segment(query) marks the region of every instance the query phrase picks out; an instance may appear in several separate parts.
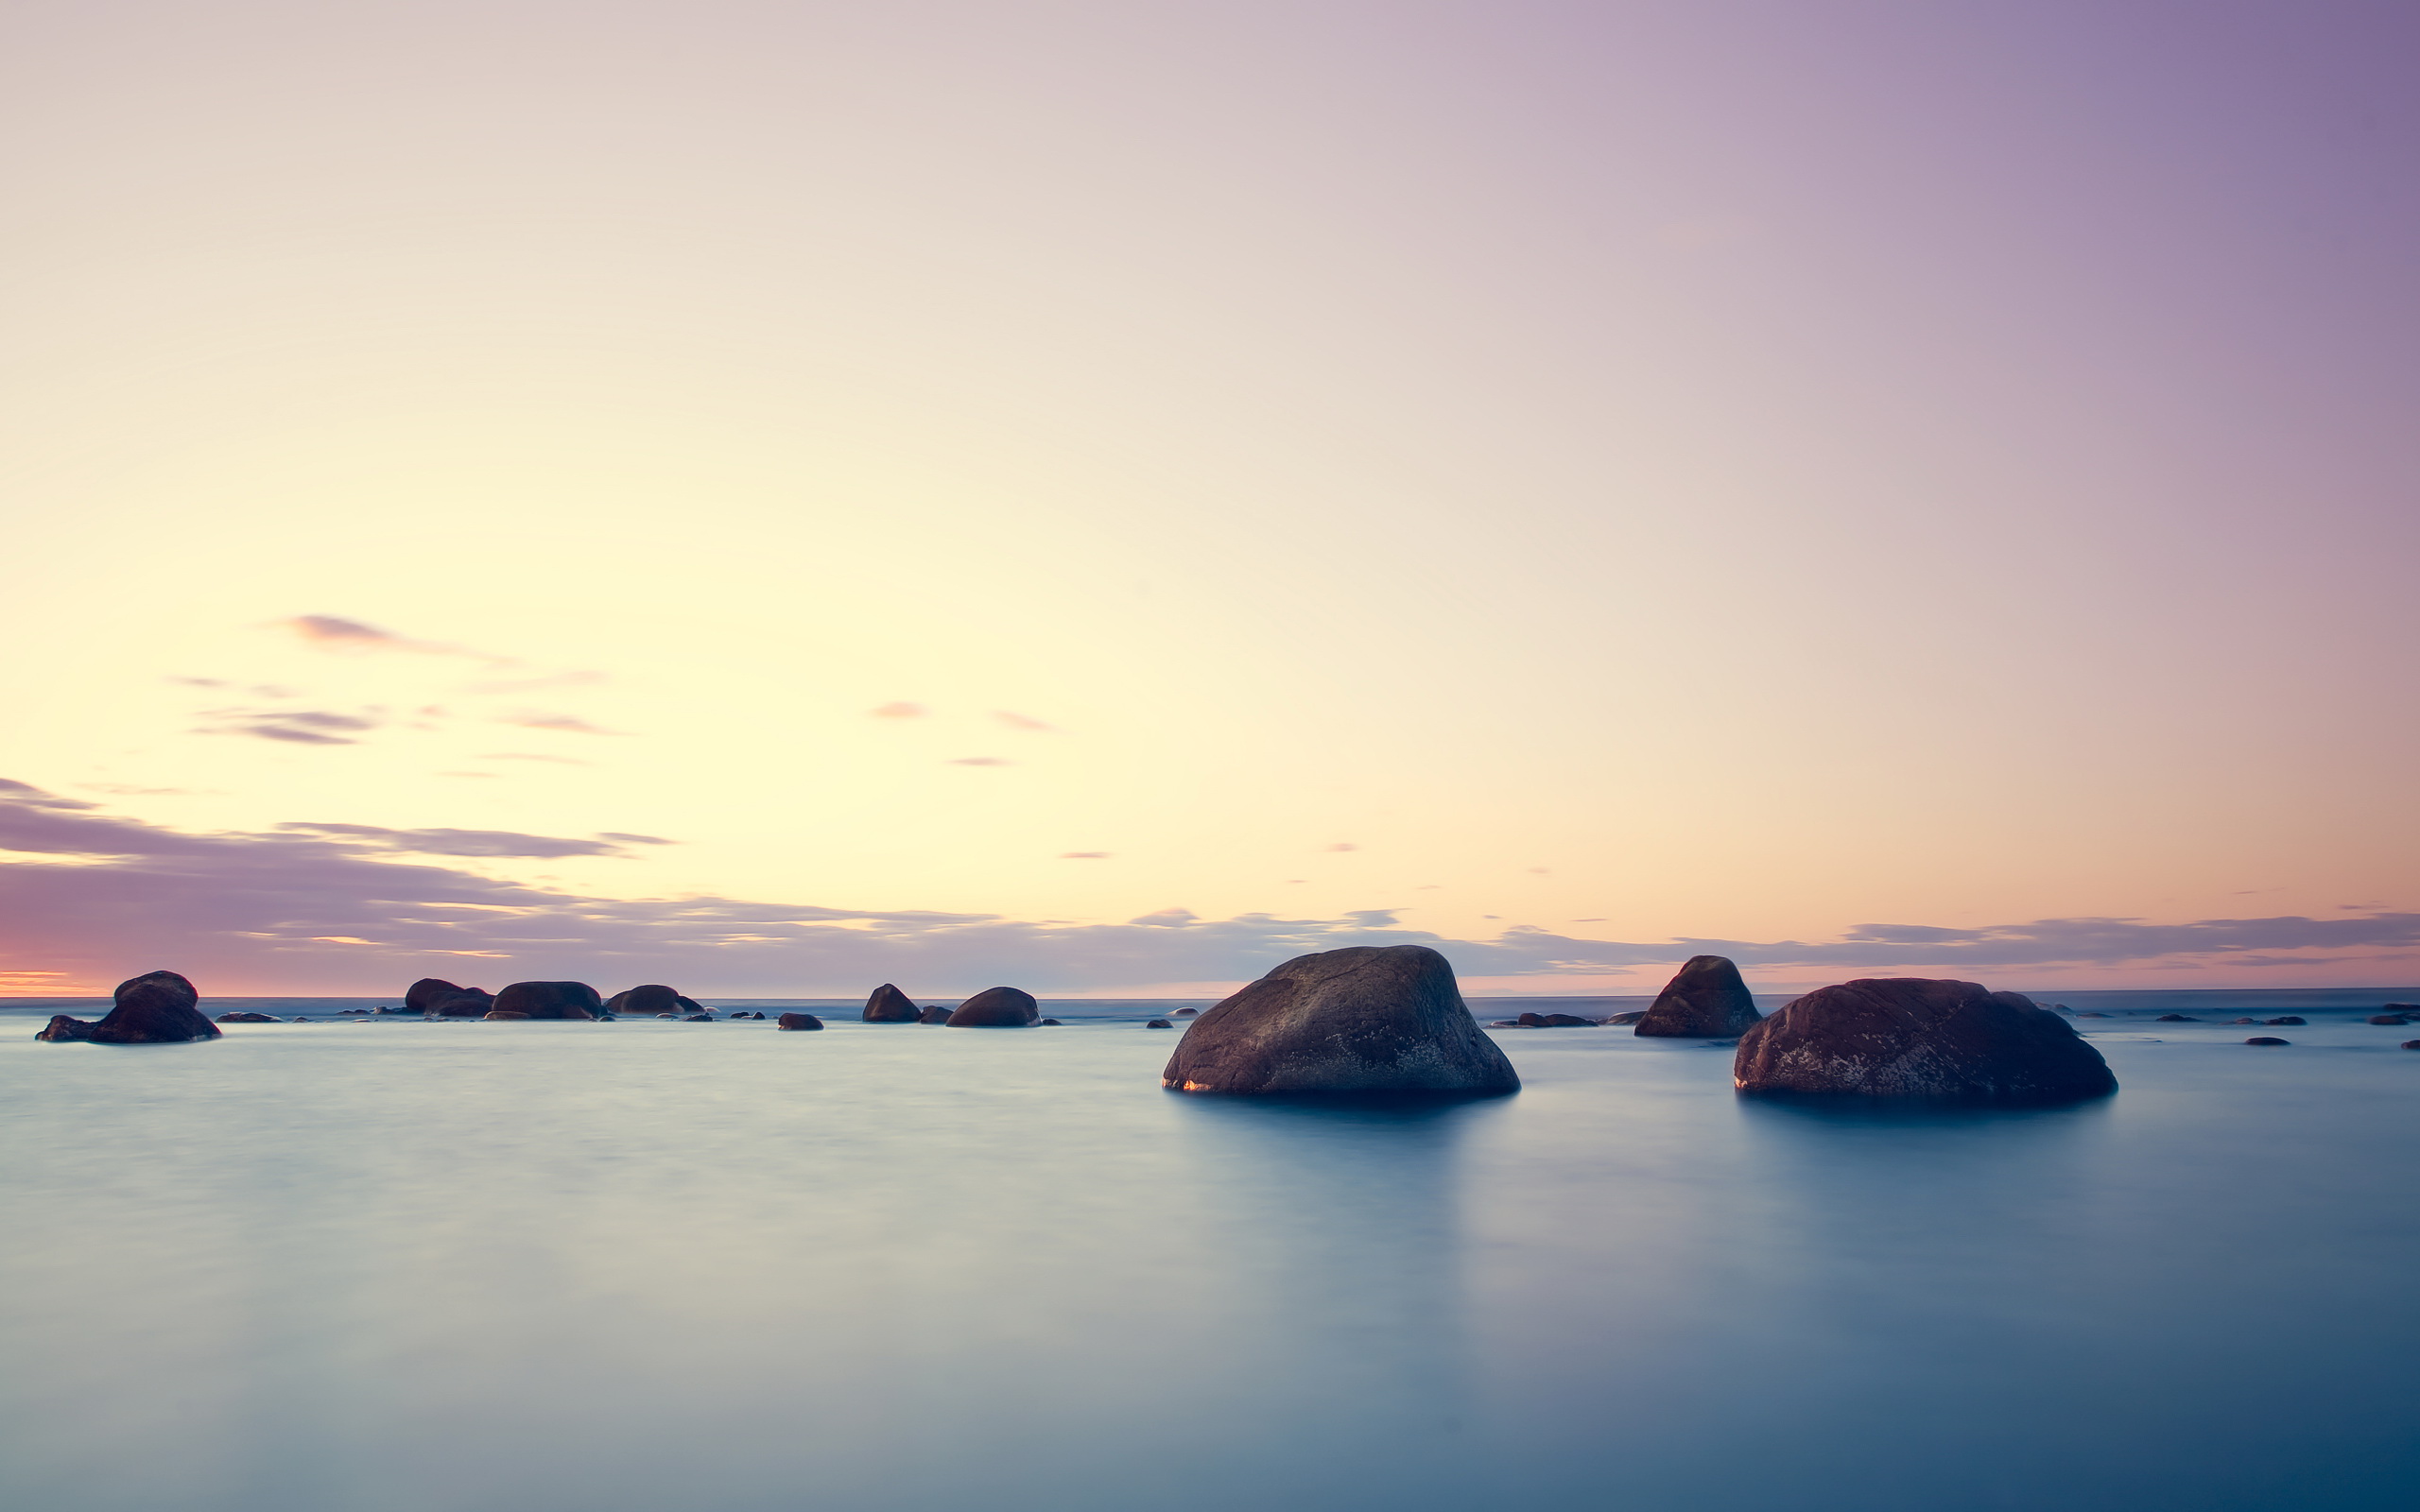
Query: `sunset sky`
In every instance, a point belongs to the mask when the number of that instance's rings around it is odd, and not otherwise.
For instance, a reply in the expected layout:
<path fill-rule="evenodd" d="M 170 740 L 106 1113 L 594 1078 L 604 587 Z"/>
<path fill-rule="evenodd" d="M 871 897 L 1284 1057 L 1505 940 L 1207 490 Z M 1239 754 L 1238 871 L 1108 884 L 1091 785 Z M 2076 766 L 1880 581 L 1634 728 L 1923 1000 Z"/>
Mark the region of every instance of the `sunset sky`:
<path fill-rule="evenodd" d="M 2420 547 L 2420 10 L 2395 3 L 950 4 L 35 3 L 0 9 L 0 498 L 9 566 L 0 605 L 0 992 L 73 993 L 168 966 L 215 992 L 391 992 L 422 973 L 748 993 L 1206 991 L 1338 943 L 1438 942 L 1478 991 L 1643 992 L 1702 948 L 1774 988 L 1879 974 L 1961 975 L 2003 988 L 2420 983 L 2416 545 Z"/>

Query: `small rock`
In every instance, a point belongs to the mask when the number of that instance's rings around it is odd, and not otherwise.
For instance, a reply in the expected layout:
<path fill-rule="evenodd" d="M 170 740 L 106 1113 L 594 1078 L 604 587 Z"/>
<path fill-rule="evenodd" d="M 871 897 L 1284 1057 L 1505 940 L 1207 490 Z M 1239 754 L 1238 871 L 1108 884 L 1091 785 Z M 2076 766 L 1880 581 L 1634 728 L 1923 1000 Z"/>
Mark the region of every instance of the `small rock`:
<path fill-rule="evenodd" d="M 1495 1028 L 1516 1028 L 1530 1027 L 1517 1019 L 1502 1019 L 1504 1020 L 1490 1021 L 1487 1026 Z"/>
<path fill-rule="evenodd" d="M 2411 1050 L 2420 1051 L 2420 1039 L 2402 1042 L 2400 1047 L 2406 1050 Z"/>
<path fill-rule="evenodd" d="M 1603 1023 L 1610 1026 L 1635 1024 L 1645 1018 L 1647 1010 L 1631 1010 L 1615 1014 L 1604 1020 Z"/>
<path fill-rule="evenodd" d="M 811 1013 L 783 1012 L 776 1022 L 778 1029 L 791 1031 L 822 1030 L 825 1026 L 822 1021 Z"/>
<path fill-rule="evenodd" d="M 427 1011 L 438 1018 L 481 1018 L 493 1007 L 493 996 L 481 989 L 474 988 L 463 989 L 455 995 L 436 1001 Z"/>
<path fill-rule="evenodd" d="M 1145 1027 L 1149 1029 L 1173 1029 L 1172 1021 L 1166 1019 L 1154 1019 L 1148 1022 Z"/>
<path fill-rule="evenodd" d="M 717 1022 L 715 1015 L 710 1012 L 701 1011 L 683 1016 L 681 1022 Z"/>
<path fill-rule="evenodd" d="M 1063 1026 L 1062 1022 L 1052 1018 L 1046 1018 L 1039 1021 L 1037 1026 Z"/>
<path fill-rule="evenodd" d="M 270 1023 L 283 1022 L 276 1017 L 250 1011 L 225 1013 L 217 1016 L 214 1022 L 224 1023 L 233 1022 L 250 1023 Z"/>
<path fill-rule="evenodd" d="M 2257 1024 L 2260 1021 L 2248 1017 L 2241 1017 L 2229 1022 L 2230 1025 L 2251 1025 Z"/>
<path fill-rule="evenodd" d="M 2100 1012 L 2092 1010 L 2085 1010 L 2074 1014 L 2073 1017 L 2090 1019 L 2104 1019 L 2111 1016 Z"/>
<path fill-rule="evenodd" d="M 53 1015 L 44 1027 L 36 1033 L 36 1040 L 51 1042 L 77 1042 L 88 1040 L 95 1024 L 93 1021 L 85 1021 L 67 1015 Z"/>
<path fill-rule="evenodd" d="M 2159 1016 L 2155 1022 L 2204 1022 L 2196 1018 L 2180 1014 L 2171 1013 Z"/>
<path fill-rule="evenodd" d="M 947 1024 L 952 1010 L 937 1006 L 928 1006 L 920 1013 L 917 1022 L 927 1024 Z"/>
<path fill-rule="evenodd" d="M 2253 1046 L 2287 1046 L 2291 1042 L 2278 1037 L 2249 1037 L 2243 1043 Z"/>
<path fill-rule="evenodd" d="M 2263 1022 L 2269 1026 L 2299 1026 L 2306 1025 L 2307 1022 L 2303 1017 L 2290 1015 L 2267 1019 Z"/>
<path fill-rule="evenodd" d="M 2399 1014 L 2382 1014 L 2370 1017 L 2368 1021 L 2369 1024 L 2390 1026 L 2410 1024 L 2412 1021 L 2410 1017 Z"/>
<path fill-rule="evenodd" d="M 1583 1017 L 1564 1013 L 1551 1013 L 1543 1016 L 1543 1027 L 1589 1027 L 1598 1026 L 1597 1022 Z"/>
<path fill-rule="evenodd" d="M 1190 1017 L 1197 1016 L 1200 1010 L 1192 1007 L 1185 1007 L 1175 1011 L 1172 1017 Z"/>

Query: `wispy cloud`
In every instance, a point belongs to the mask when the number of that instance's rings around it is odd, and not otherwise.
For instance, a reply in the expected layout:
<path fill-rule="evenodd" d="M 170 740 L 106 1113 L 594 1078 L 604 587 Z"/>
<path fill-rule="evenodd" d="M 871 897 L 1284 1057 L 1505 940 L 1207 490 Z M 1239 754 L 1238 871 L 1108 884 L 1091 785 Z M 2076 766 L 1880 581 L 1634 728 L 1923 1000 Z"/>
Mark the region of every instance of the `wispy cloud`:
<path fill-rule="evenodd" d="M 573 670 L 556 673 L 520 678 L 483 680 L 461 685 L 461 691 L 468 694 L 489 696 L 526 693 L 544 690 L 598 685 L 611 680 L 605 673 L 590 670 Z"/>
<path fill-rule="evenodd" d="M 619 856 L 627 852 L 610 838 L 588 840 L 533 835 L 511 832 L 436 828 L 405 830 L 344 823 L 285 822 L 275 826 L 279 832 L 312 834 L 344 842 L 360 849 L 393 852 L 464 857 L 522 857 Z M 670 843 L 640 837 L 647 845 Z"/>
<path fill-rule="evenodd" d="M 642 834 L 613 832 L 599 832 L 598 838 L 615 843 L 653 846 L 668 846 L 681 843 L 667 838 Z"/>
<path fill-rule="evenodd" d="M 202 711 L 199 716 L 208 722 L 195 730 L 195 733 L 241 735 L 293 744 L 322 746 L 360 744 L 358 737 L 388 723 L 383 710 L 371 709 L 353 713 L 307 709 L 221 708 Z"/>
<path fill-rule="evenodd" d="M 1061 853 L 1060 859 L 1078 859 L 1090 860 L 1110 858 L 1113 853 L 1098 851 L 1072 851 Z"/>
<path fill-rule="evenodd" d="M 1010 728 L 1033 732 L 1056 732 L 1056 727 L 1023 714 L 1007 711 L 994 711 L 993 717 Z"/>
<path fill-rule="evenodd" d="M 895 701 L 879 706 L 868 712 L 873 717 L 890 719 L 908 719 L 925 717 L 929 712 L 924 705 L 906 701 Z"/>
<path fill-rule="evenodd" d="M 1015 765 L 1011 760 L 988 756 L 951 759 L 947 764 L 965 766 L 981 767 L 1002 767 Z"/>
<path fill-rule="evenodd" d="M 1361 849 L 1357 844 L 1349 842 L 1337 842 L 1327 846 L 1323 849 L 1329 852 L 1352 852 Z"/>
<path fill-rule="evenodd" d="M 360 621 L 333 615 L 305 614 L 276 621 L 273 625 L 318 649 L 344 653 L 397 652 L 468 658 L 499 666 L 515 664 L 511 659 L 485 653 L 451 644 L 412 639 Z"/>
<path fill-rule="evenodd" d="M 500 717 L 496 722 L 520 728 L 605 736 L 618 736 L 627 732 L 603 728 L 584 719 L 565 713 L 539 712 L 524 712 Z"/>

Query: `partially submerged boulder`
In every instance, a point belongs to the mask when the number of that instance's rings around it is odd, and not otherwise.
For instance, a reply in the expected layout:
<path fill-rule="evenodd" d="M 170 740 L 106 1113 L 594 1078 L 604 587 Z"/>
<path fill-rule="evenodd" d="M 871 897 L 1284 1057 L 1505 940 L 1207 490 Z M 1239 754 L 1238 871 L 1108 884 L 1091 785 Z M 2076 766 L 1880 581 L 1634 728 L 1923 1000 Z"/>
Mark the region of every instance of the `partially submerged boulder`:
<path fill-rule="evenodd" d="M 823 1022 L 812 1013 L 785 1012 L 780 1014 L 776 1022 L 778 1029 L 796 1031 L 821 1030 L 825 1027 Z"/>
<path fill-rule="evenodd" d="M 1172 1018 L 1195 1017 L 1199 1015 L 1200 1010 L 1189 1006 L 1173 1011 Z"/>
<path fill-rule="evenodd" d="M 477 988 L 463 988 L 455 995 L 436 1001 L 427 1011 L 437 1017 L 472 1019 L 484 1017 L 494 1004 L 494 996 Z"/>
<path fill-rule="evenodd" d="M 2204 1022 L 2197 1018 L 2176 1013 L 2170 1013 L 2158 1016 L 2154 1022 Z"/>
<path fill-rule="evenodd" d="M 2299 1016 L 2288 1015 L 2287 1016 L 2275 1017 L 2263 1021 L 2267 1026 L 2302 1026 L 2307 1024 L 2307 1020 Z"/>
<path fill-rule="evenodd" d="M 1634 1034 L 1643 1037 L 1704 1038 L 1726 1039 L 1737 1037 L 1762 1017 L 1732 959 L 1707 954 L 1690 958 L 1679 971 L 1635 1024 Z"/>
<path fill-rule="evenodd" d="M 925 1024 L 947 1024 L 951 1019 L 952 1009 L 937 1006 L 926 1006 L 919 1015 L 917 1022 Z"/>
<path fill-rule="evenodd" d="M 87 1042 L 115 1044 L 177 1043 L 221 1038 L 222 1031 L 199 1011 L 198 994 L 188 980 L 172 971 L 157 971 L 121 983 L 114 991 L 112 1009 L 98 1021 L 89 1022 L 56 1014 L 35 1038 L 51 1042 Z"/>
<path fill-rule="evenodd" d="M 527 1021 L 534 1017 L 530 1013 L 522 1011 L 492 1010 L 483 1016 L 483 1021 L 510 1022 Z"/>
<path fill-rule="evenodd" d="M 1506 1057 L 1470 1015 L 1446 958 L 1425 946 L 1351 947 L 1305 955 L 1282 964 L 1193 1021 L 1164 1072 L 1163 1086 L 1189 1092 L 1243 1094 L 1389 1092 L 1487 1094 L 1517 1091 L 1520 1080 Z"/>
<path fill-rule="evenodd" d="M 2402 1014 L 2379 1014 L 2369 1018 L 2368 1022 L 2373 1025 L 2390 1026 L 2410 1024 L 2413 1020 Z"/>
<path fill-rule="evenodd" d="M 646 984 L 617 993 L 605 1004 L 606 1010 L 617 1014 L 652 1014 L 676 1010 L 683 1000 L 674 988 L 659 984 Z"/>
<path fill-rule="evenodd" d="M 218 1015 L 213 1022 L 220 1023 L 237 1022 L 244 1023 L 271 1023 L 283 1022 L 277 1017 L 251 1011 L 240 1011 Z M 295 1022 L 306 1022 L 299 1019 Z"/>
<path fill-rule="evenodd" d="M 1152 1019 L 1144 1026 L 1148 1029 L 1156 1029 L 1165 1030 L 1173 1028 L 1172 1021 L 1166 1019 Z"/>
<path fill-rule="evenodd" d="M 2290 1041 L 2281 1038 L 2261 1036 L 2249 1038 L 2244 1041 L 2245 1045 L 2270 1047 L 2290 1045 Z"/>
<path fill-rule="evenodd" d="M 1602 1022 L 1607 1025 L 1620 1025 L 1636 1024 L 1645 1019 L 1647 1010 L 1630 1010 L 1611 1015 Z"/>
<path fill-rule="evenodd" d="M 923 1011 L 893 984 L 884 983 L 871 994 L 862 1012 L 862 1022 L 908 1023 L 919 1022 Z"/>
<path fill-rule="evenodd" d="M 2063 1019 L 2014 992 L 1994 992 L 1977 984 L 1946 979 L 1860 979 L 1808 993 L 1745 1030 L 1735 1057 L 1735 1086 L 1744 1092 L 1935 1098 L 2019 1103 L 2073 1101 L 2115 1092 L 2118 1084 L 2100 1053 Z"/>
<path fill-rule="evenodd" d="M 494 997 L 489 1016 L 516 1014 L 532 1019 L 558 1020 L 593 1020 L 604 1007 L 596 989 L 585 983 L 567 981 L 534 981 L 510 984 Z"/>
<path fill-rule="evenodd" d="M 947 1026 L 1018 1027 L 1036 1025 L 1040 1018 L 1037 1001 L 1029 994 L 1011 987 L 995 987 L 984 990 L 964 1001 L 946 1018 Z"/>
<path fill-rule="evenodd" d="M 477 992 L 477 988 L 467 988 L 443 979 L 424 978 L 414 982 L 407 989 L 405 998 L 405 1011 L 425 1013 L 433 1009 L 435 1005 L 466 992 Z"/>

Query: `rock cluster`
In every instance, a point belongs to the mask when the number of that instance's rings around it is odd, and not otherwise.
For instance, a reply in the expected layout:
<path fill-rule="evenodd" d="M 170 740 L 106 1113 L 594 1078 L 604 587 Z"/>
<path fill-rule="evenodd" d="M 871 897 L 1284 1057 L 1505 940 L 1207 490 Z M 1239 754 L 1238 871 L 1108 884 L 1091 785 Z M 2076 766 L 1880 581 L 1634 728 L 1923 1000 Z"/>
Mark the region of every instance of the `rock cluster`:
<path fill-rule="evenodd" d="M 1762 1018 L 1733 960 L 1716 955 L 1698 955 L 1686 961 L 1635 1024 L 1634 1034 L 1644 1037 L 1731 1039 L 1738 1036 Z"/>
<path fill-rule="evenodd" d="M 123 982 L 114 989 L 112 1010 L 96 1022 L 81 1021 L 67 1015 L 55 1015 L 35 1038 L 54 1042 L 82 1041 L 108 1044 L 178 1043 L 220 1038 L 222 1031 L 199 1010 L 199 996 L 189 981 L 174 971 L 157 971 Z"/>
<path fill-rule="evenodd" d="M 2101 1055 L 2063 1019 L 2014 992 L 1993 992 L 1975 983 L 1928 979 L 1864 979 L 1818 989 L 1748 1027 L 1735 1055 L 1734 1084 L 1744 1092 L 1910 1097 L 2020 1103 L 2072 1101 L 2112 1093 L 2118 1086 Z"/>
<path fill-rule="evenodd" d="M 1396 1092 L 1490 1094 L 1518 1091 L 1519 1079 L 1508 1059 L 1469 1013 L 1445 957 L 1423 946 L 1349 947 L 1290 959 L 1194 1020 L 1162 1074 L 1164 1086 L 1187 1092 L 1238 1094 Z"/>

